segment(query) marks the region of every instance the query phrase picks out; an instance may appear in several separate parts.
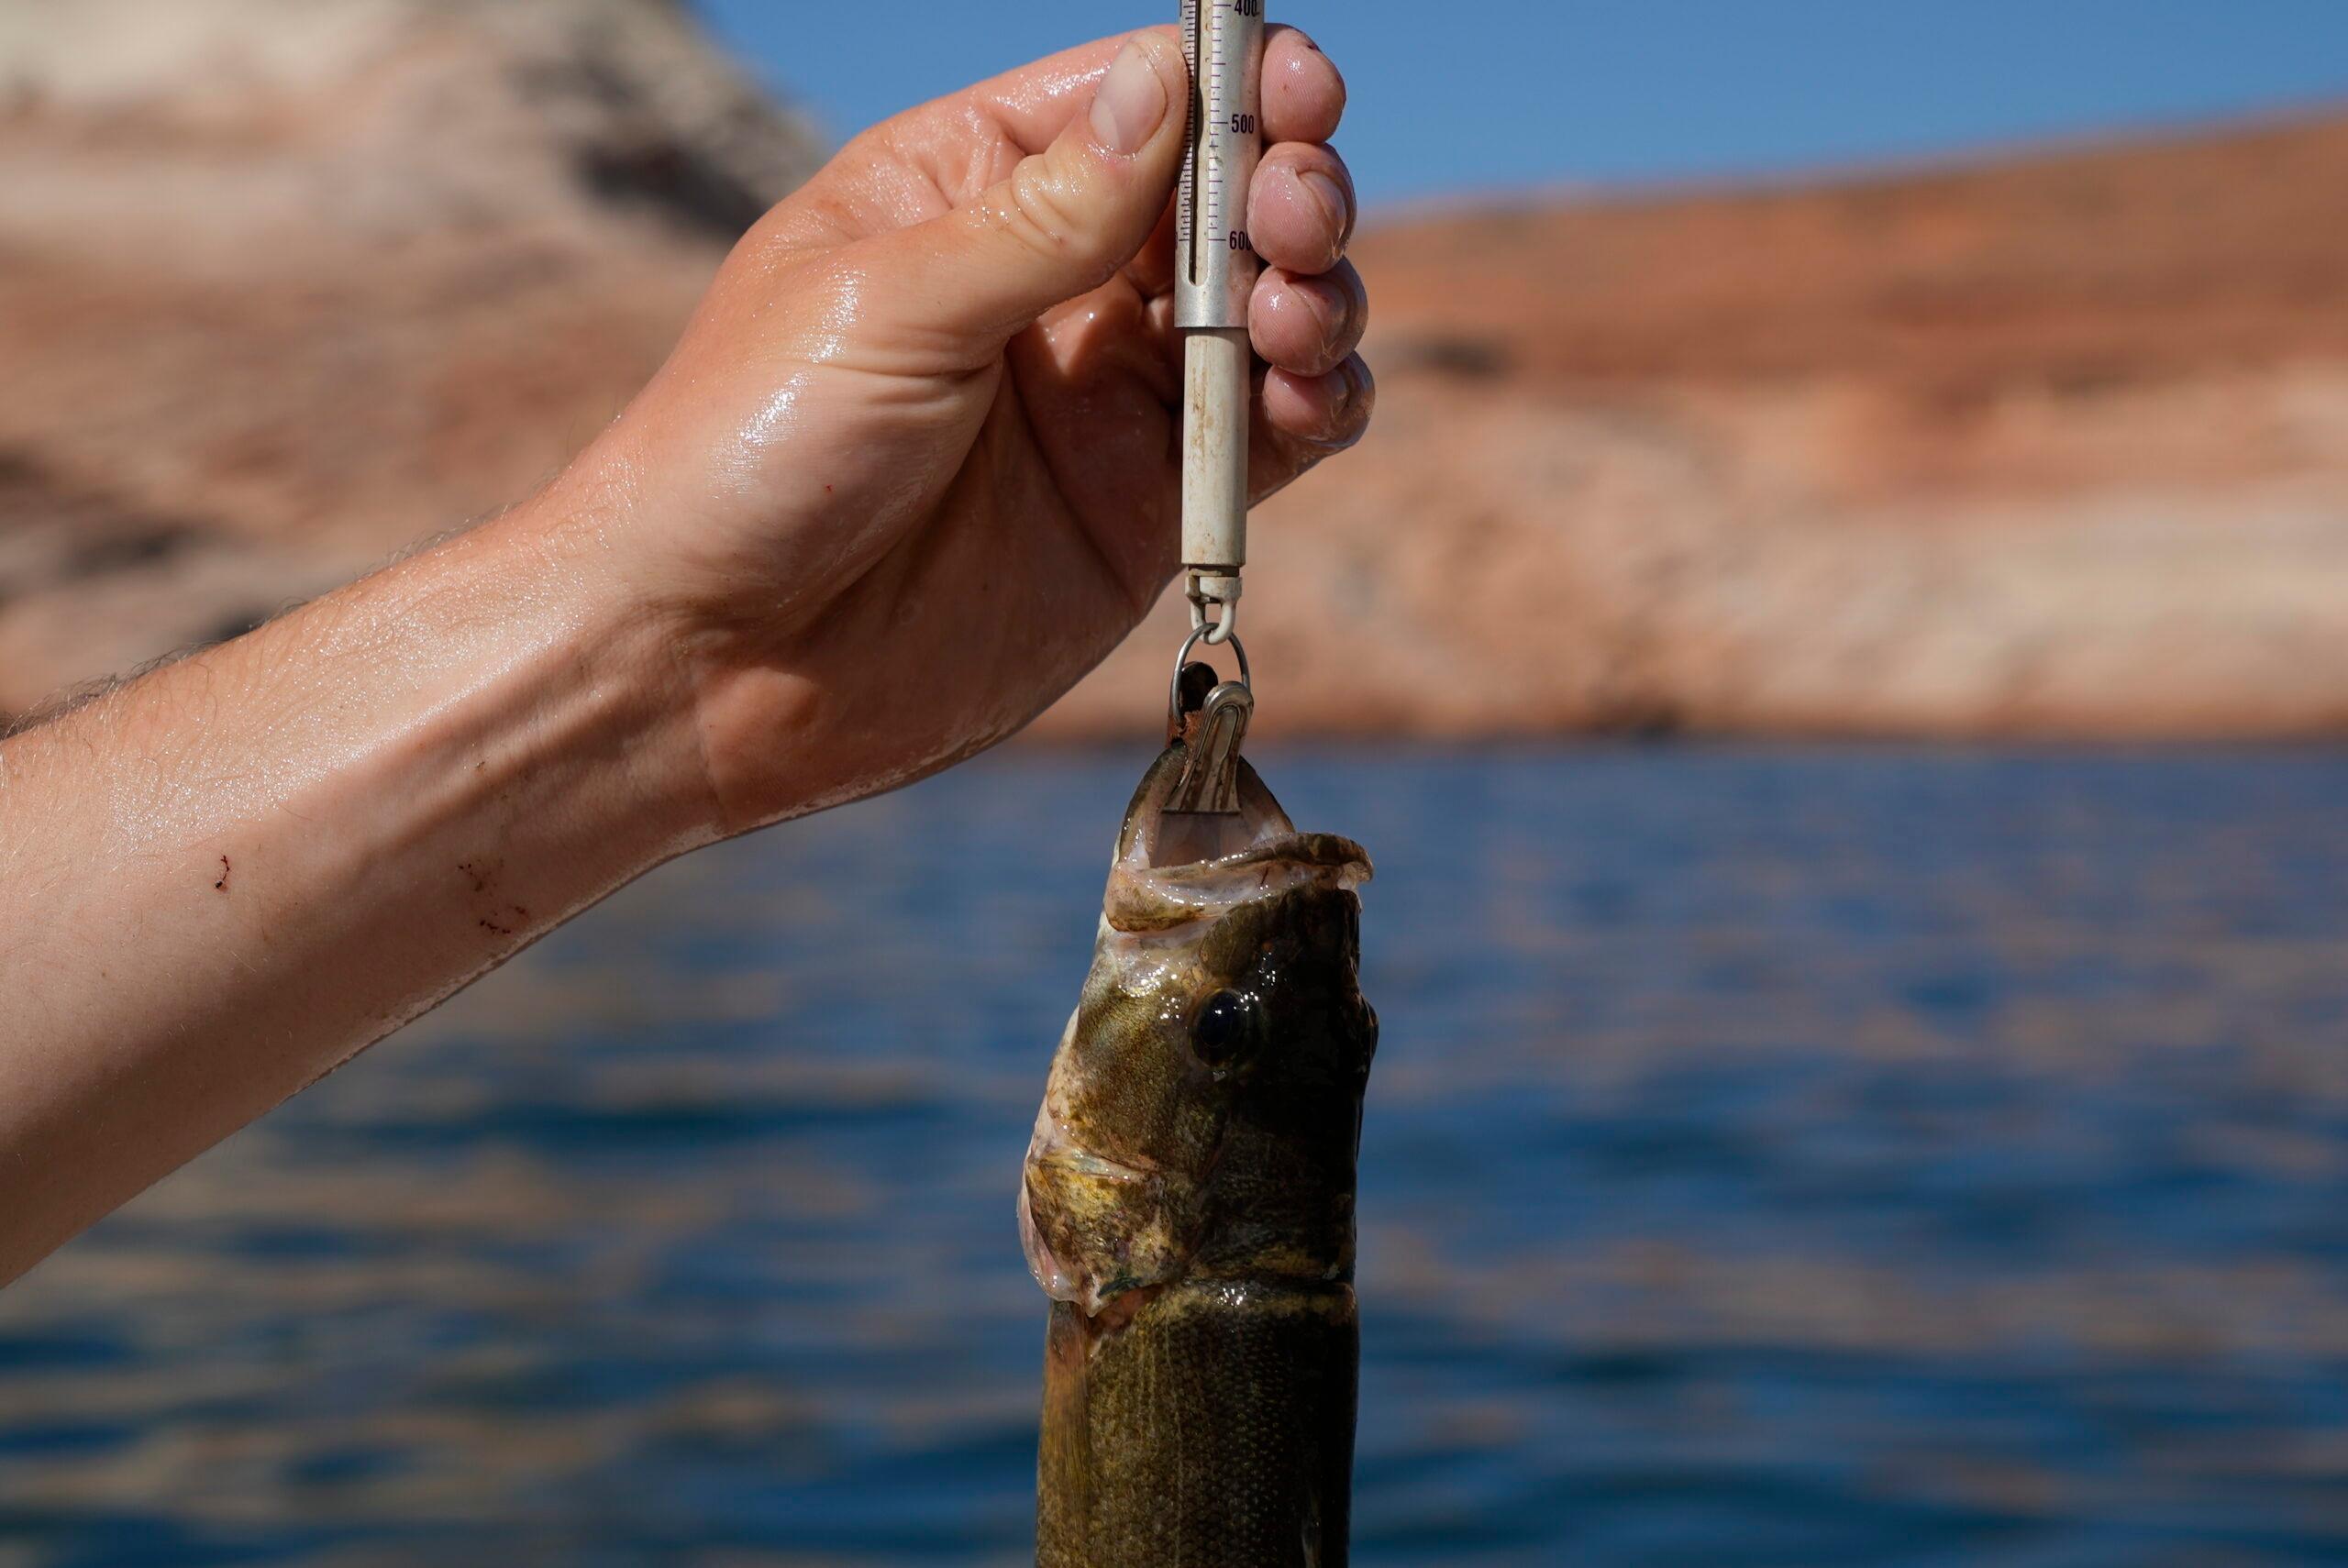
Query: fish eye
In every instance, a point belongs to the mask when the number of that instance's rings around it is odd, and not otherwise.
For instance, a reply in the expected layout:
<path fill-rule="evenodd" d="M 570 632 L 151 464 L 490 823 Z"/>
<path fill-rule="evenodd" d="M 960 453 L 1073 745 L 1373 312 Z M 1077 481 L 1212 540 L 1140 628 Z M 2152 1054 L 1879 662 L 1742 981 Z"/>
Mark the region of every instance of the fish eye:
<path fill-rule="evenodd" d="M 1235 1059 L 1255 1034 L 1258 1010 L 1253 998 L 1227 988 L 1211 995 L 1196 1014 L 1191 1030 L 1192 1048 L 1202 1062 L 1212 1068 L 1221 1068 Z"/>

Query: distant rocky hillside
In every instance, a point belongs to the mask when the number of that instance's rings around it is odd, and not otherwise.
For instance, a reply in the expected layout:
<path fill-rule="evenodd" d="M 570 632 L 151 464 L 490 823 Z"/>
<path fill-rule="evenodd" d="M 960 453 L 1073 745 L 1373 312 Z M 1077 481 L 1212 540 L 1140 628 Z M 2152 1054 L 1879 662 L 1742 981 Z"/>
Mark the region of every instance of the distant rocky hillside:
<path fill-rule="evenodd" d="M 609 420 L 655 367 L 733 237 L 814 167 L 823 150 L 806 128 L 763 99 L 667 0 L 40 0 L 0 7 L 0 712 L 56 688 L 232 630 L 363 569 L 412 539 L 463 523 L 524 494 Z"/>
<path fill-rule="evenodd" d="M 1365 447 L 1262 509 L 1245 618 L 1269 732 L 1545 733 L 1586 728 L 1917 734 L 2265 735 L 2348 733 L 2348 118 L 2322 120 L 1802 187 L 1459 212 L 1374 225 L 1357 251 L 1376 297 L 1380 422 Z M 607 420 L 653 367 L 734 233 L 812 166 L 814 139 L 753 93 L 667 0 L 62 0 L 0 9 L 0 711 L 251 620 L 526 491 Z M 1042 722 L 1059 736 L 1146 728 L 1180 616 L 1167 614 Z"/>
<path fill-rule="evenodd" d="M 1357 246 L 1377 315 L 1368 353 L 1381 380 L 1378 425 L 1361 450 L 1263 509 L 1244 614 L 1269 730 L 1339 727 L 1451 734 L 1590 729 L 1925 735 L 2264 736 L 2348 734 L 2348 117 L 1831 183 L 1463 213 L 1383 225 Z M 1112 723 L 1168 656 L 1171 614 L 1055 713 L 1070 729 Z"/>

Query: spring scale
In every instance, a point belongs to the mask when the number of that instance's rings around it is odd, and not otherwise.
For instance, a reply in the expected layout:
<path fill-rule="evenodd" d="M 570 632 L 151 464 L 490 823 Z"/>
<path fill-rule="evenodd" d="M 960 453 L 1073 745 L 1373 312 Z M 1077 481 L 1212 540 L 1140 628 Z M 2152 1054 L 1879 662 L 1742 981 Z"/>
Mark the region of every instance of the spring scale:
<path fill-rule="evenodd" d="M 1193 626 L 1178 655 L 1168 724 L 1191 736 L 1191 759 L 1171 803 L 1176 811 L 1236 812 L 1235 763 L 1254 704 L 1244 653 L 1234 635 L 1246 553 L 1252 365 L 1247 309 L 1260 267 L 1246 229 L 1248 187 L 1262 150 L 1259 123 L 1264 29 L 1262 0 L 1182 0 L 1180 31 L 1192 84 L 1187 149 L 1177 202 L 1175 325 L 1184 340 L 1180 511 L 1184 587 Z M 1185 679 L 1185 660 L 1201 642 L 1230 645 L 1241 661 L 1242 677 L 1200 692 L 1201 679 Z"/>

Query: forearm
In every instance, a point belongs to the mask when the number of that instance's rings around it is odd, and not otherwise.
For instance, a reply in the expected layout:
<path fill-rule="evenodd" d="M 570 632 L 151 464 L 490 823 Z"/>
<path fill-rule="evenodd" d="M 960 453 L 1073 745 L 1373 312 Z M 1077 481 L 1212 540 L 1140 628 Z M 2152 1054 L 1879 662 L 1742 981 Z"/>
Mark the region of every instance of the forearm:
<path fill-rule="evenodd" d="M 548 497 L 221 646 L 167 668 L 0 747 L 0 1283 L 15 1275 L 93 1220 L 636 875 L 712 835 L 694 718 L 659 626 L 609 581 L 590 522 Z"/>
<path fill-rule="evenodd" d="M 75 1231 L 637 873 L 706 839 L 903 783 L 1003 738 L 1065 690 L 1133 626 L 1175 568 L 1179 380 L 1163 217 L 1178 175 L 1190 82 L 1170 28 L 1077 49 L 899 117 L 774 208 L 735 248 L 660 373 L 547 495 L 487 526 L 0 746 L 0 1282 Z M 1327 146 L 1345 98 L 1335 67 L 1299 33 L 1267 40 L 1263 153 L 1246 218 L 1267 268 L 1248 307 L 1251 346 L 1268 363 L 1251 416 L 1251 494 L 1265 495 L 1362 434 L 1374 397 L 1357 355 L 1367 303 L 1341 255 L 1355 215 L 1342 162 Z"/>

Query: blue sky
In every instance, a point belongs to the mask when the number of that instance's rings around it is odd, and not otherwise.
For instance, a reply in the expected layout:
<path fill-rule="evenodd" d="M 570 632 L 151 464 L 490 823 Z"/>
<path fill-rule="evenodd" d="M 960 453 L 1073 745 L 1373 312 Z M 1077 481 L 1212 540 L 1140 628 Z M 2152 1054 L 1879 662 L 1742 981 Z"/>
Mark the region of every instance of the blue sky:
<path fill-rule="evenodd" d="M 1383 0 L 1268 0 L 1268 15 L 1306 28 L 1342 64 L 1353 103 L 1340 145 L 1371 204 L 1531 187 L 1699 180 L 1938 157 L 1985 145 L 2173 124 L 2348 99 L 2348 0 L 1525 0 L 1449 5 Z M 903 107 L 1072 42 L 1172 16 L 1174 4 L 1043 0 L 992 6 L 926 0 L 856 0 L 821 6 L 781 0 L 697 0 L 709 24 L 837 138 Z"/>

